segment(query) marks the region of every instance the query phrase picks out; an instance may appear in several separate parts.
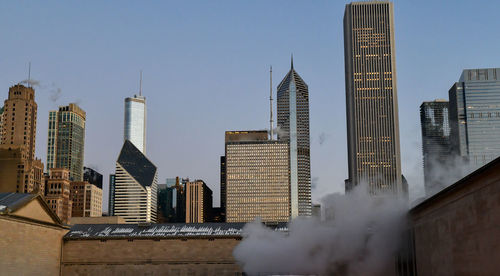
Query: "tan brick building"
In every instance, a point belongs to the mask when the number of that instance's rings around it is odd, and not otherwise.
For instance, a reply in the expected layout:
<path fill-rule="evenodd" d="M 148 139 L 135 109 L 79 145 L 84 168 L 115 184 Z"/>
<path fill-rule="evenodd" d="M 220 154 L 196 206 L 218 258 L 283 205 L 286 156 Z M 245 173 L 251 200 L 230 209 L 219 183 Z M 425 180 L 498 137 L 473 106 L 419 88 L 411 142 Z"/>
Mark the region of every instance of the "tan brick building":
<path fill-rule="evenodd" d="M 32 194 L 0 193 L 0 275 L 60 275 L 60 263 L 62 251 L 62 238 L 68 230 L 61 225 L 61 221 L 50 209 L 40 195 Z"/>
<path fill-rule="evenodd" d="M 186 223 L 201 223 L 209 221 L 211 217 L 212 205 L 212 192 L 210 188 L 201 180 L 194 180 L 196 181 L 186 183 Z"/>
<path fill-rule="evenodd" d="M 18 84 L 9 88 L 9 94 L 8 98 L 4 103 L 3 112 L 1 116 L 2 124 L 0 124 L 0 192 L 37 193 L 43 193 L 43 164 L 40 159 L 35 159 L 35 145 L 36 131 L 37 105 L 35 101 L 35 93 L 33 88 Z"/>
<path fill-rule="evenodd" d="M 79 181 L 75 182 L 71 182 L 70 185 L 71 192 L 70 195 L 72 202 L 72 217 L 98 217 L 102 216 L 102 190 L 96 186 L 85 181 Z"/>
<path fill-rule="evenodd" d="M 52 209 L 55 214 L 59 217 L 64 224 L 67 224 L 71 216 L 72 212 L 72 201 L 70 197 L 70 189 L 69 170 L 61 168 L 53 168 L 49 170 L 49 175 L 46 181 L 46 194 L 45 198 L 47 203 Z"/>

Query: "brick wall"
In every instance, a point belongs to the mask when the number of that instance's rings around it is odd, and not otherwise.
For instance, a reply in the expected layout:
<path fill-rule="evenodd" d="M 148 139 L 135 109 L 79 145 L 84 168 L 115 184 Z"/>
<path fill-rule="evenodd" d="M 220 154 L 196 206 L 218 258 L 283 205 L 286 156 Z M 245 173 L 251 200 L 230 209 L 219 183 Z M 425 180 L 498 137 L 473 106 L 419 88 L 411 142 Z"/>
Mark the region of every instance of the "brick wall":
<path fill-rule="evenodd" d="M 67 230 L 56 227 L 46 226 L 42 224 L 32 223 L 15 219 L 11 217 L 4 216 L 0 216 L 0 275 L 59 275 L 60 269 L 61 241 Z"/>
<path fill-rule="evenodd" d="M 418 275 L 498 275 L 498 271 L 500 256 L 500 164 L 499 164 L 453 188 L 444 193 L 439 194 L 421 206 L 417 206 L 411 213 L 414 229 L 414 239 L 417 269 Z"/>
<path fill-rule="evenodd" d="M 232 255 L 233 248 L 240 242 L 233 238 L 197 239 L 164 239 L 160 240 L 146 239 L 127 240 L 119 239 L 109 239 L 104 242 L 97 240 L 65 240 L 63 247 L 63 275 L 239 275 L 242 271 L 236 263 Z"/>

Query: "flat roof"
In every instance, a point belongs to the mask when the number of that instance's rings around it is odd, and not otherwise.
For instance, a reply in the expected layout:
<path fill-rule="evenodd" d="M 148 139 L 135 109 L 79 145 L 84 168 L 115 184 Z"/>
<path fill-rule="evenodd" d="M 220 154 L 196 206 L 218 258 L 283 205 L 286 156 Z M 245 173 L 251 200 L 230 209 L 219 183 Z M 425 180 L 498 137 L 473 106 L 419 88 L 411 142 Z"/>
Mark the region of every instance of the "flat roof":
<path fill-rule="evenodd" d="M 158 238 L 178 238 L 211 237 L 241 237 L 245 223 L 201 223 L 197 224 L 175 223 L 166 223 L 164 224 L 85 224 L 87 225 L 79 224 L 72 226 L 69 232 L 64 237 L 65 240 L 78 239 L 114 239 L 135 238 L 139 239 Z M 280 223 L 269 227 L 277 231 L 287 232 L 288 228 L 286 223 Z"/>

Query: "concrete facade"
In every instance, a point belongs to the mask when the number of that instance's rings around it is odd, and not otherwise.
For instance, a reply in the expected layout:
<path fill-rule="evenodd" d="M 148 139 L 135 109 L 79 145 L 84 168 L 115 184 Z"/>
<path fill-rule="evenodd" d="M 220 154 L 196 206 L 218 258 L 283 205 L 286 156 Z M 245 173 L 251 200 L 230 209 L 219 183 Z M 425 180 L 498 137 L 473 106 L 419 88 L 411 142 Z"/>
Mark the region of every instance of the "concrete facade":
<path fill-rule="evenodd" d="M 418 275 L 498 275 L 500 253 L 500 158 L 497 159 L 472 173 L 456 183 L 416 206 L 410 212 L 413 228 L 414 260 Z"/>

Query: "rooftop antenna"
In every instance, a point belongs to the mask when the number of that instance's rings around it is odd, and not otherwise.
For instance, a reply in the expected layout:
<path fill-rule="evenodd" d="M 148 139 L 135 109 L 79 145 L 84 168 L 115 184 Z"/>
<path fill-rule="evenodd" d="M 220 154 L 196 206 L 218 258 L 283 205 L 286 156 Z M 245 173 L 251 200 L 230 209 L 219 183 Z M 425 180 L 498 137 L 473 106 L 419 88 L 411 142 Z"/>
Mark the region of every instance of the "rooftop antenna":
<path fill-rule="evenodd" d="M 272 86 L 272 66 L 270 66 L 270 103 L 270 140 L 273 140 L 274 135 L 273 126 L 273 104 L 272 91 L 273 93 Z"/>
<path fill-rule="evenodd" d="M 28 78 L 28 83 L 27 81 L 28 87 L 31 87 L 30 75 L 31 71 L 31 62 L 29 62 Z"/>
<path fill-rule="evenodd" d="M 142 70 L 140 70 L 140 90 L 139 93 L 140 91 L 140 96 L 142 96 Z"/>

